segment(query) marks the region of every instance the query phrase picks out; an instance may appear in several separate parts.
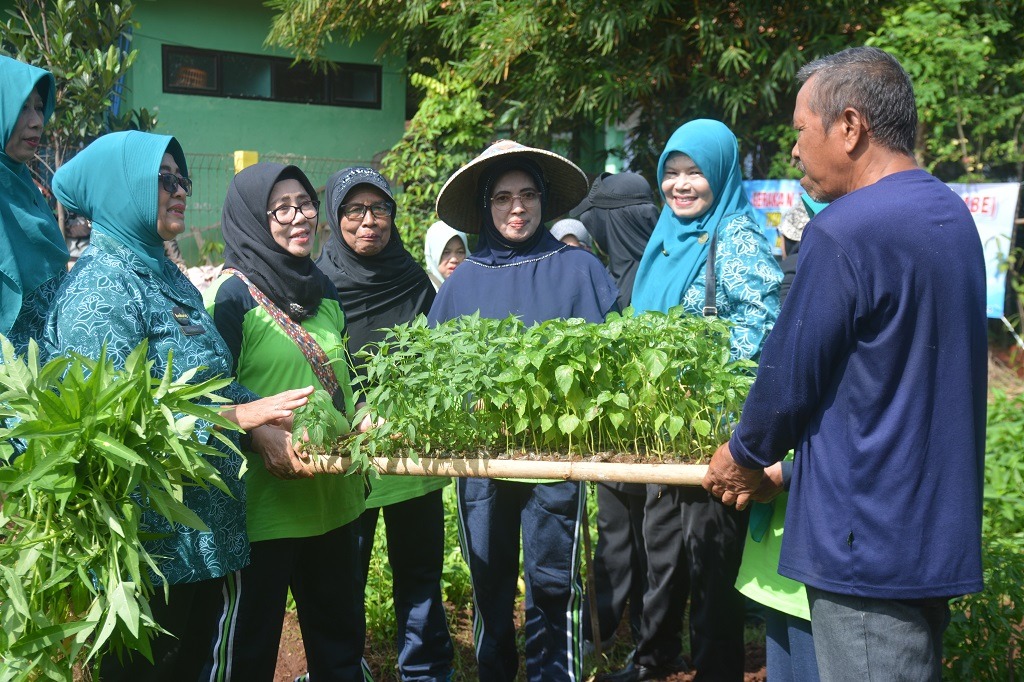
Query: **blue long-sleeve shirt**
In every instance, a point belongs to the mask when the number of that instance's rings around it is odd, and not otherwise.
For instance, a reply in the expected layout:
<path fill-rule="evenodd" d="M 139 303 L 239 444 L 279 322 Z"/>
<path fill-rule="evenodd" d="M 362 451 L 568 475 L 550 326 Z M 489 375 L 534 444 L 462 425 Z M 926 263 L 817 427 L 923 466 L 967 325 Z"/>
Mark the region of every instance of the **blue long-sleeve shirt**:
<path fill-rule="evenodd" d="M 763 350 L 758 375 L 730 444 L 736 463 L 753 469 L 779 461 L 791 447 L 796 453 L 779 573 L 827 591 L 877 598 L 946 597 L 981 590 L 980 540 L 987 374 L 984 261 L 978 232 L 962 200 L 926 171 L 899 172 L 839 199 L 815 217 L 803 240 L 799 269 L 786 302 Z"/>

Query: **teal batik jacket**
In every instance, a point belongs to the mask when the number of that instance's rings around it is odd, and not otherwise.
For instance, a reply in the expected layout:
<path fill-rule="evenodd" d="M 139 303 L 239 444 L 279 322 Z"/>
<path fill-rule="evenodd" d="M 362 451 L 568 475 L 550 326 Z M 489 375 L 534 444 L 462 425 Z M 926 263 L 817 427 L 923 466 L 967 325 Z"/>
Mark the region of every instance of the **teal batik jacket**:
<path fill-rule="evenodd" d="M 169 260 L 161 277 L 119 241 L 94 230 L 91 243 L 61 287 L 48 315 L 45 341 L 50 353 L 76 352 L 89 357 L 98 357 L 105 342 L 109 359 L 122 368 L 129 354 L 144 339 L 149 339 L 149 359 L 154 361 L 154 377 L 164 374 L 169 351 L 173 351 L 175 378 L 189 368 L 204 367 L 195 377 L 195 382 L 231 374 L 232 356 L 205 309 L 200 293 Z M 145 531 L 165 535 L 144 545 L 155 557 L 168 583 L 175 584 L 215 578 L 242 567 L 248 563 L 249 546 L 245 528 L 245 487 L 239 476 L 242 459 L 234 452 L 227 456 L 210 459 L 231 491 L 232 497 L 214 488 L 186 487 L 183 502 L 209 526 L 210 533 L 171 523 L 154 511 L 148 509 L 142 518 Z M 223 396 L 235 403 L 248 402 L 258 397 L 235 382 L 223 391 Z M 188 325 L 177 321 L 171 310 L 177 306 L 188 315 Z"/>
<path fill-rule="evenodd" d="M 732 323 L 730 345 L 732 359 L 757 359 L 781 309 L 778 294 L 782 273 L 759 226 L 745 215 L 737 215 L 719 228 L 715 266 L 716 290 L 715 294 L 719 317 Z M 681 302 L 686 312 L 695 315 L 702 315 L 705 298 L 705 269 L 701 268 L 695 280 L 685 292 Z"/>

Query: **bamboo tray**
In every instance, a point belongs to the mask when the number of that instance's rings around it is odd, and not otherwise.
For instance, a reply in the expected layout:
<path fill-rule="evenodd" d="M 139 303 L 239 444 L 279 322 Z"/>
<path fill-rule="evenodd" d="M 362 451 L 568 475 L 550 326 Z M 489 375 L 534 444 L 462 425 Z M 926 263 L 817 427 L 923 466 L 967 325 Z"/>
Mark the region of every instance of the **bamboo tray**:
<path fill-rule="evenodd" d="M 636 483 L 651 483 L 690 486 L 700 486 L 708 468 L 706 464 L 593 462 L 589 461 L 549 461 L 481 458 L 475 459 L 449 458 L 424 458 L 417 462 L 409 458 L 371 458 L 371 466 L 380 474 L 397 475 L 534 479 Z M 319 474 L 345 474 L 351 465 L 350 458 L 331 455 L 312 455 L 306 469 Z"/>

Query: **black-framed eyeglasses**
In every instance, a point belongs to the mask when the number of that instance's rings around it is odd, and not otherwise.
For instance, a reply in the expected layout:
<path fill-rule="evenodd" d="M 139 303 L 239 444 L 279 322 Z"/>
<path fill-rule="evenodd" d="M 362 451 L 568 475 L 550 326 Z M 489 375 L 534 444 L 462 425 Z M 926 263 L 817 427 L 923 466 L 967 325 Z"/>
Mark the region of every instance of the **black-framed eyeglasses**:
<path fill-rule="evenodd" d="M 540 193 L 534 190 L 525 190 L 516 195 L 509 192 L 501 192 L 491 197 L 492 205 L 500 211 L 510 210 L 514 201 L 518 199 L 525 208 L 531 208 L 537 205 L 541 197 Z"/>
<path fill-rule="evenodd" d="M 296 211 L 300 211 L 304 217 L 311 220 L 317 217 L 320 204 L 320 202 L 315 200 L 309 200 L 297 206 L 287 205 L 283 205 L 271 210 L 267 211 L 267 215 L 272 215 L 278 223 L 283 224 L 291 223 L 296 218 Z"/>
<path fill-rule="evenodd" d="M 388 202 L 379 202 L 371 204 L 354 203 L 344 204 L 339 207 L 339 213 L 349 220 L 362 220 L 368 210 L 370 211 L 375 218 L 381 219 L 391 217 L 394 213 L 394 206 Z"/>
<path fill-rule="evenodd" d="M 171 173 L 160 173 L 158 177 L 161 188 L 169 194 L 174 194 L 177 190 L 179 186 L 184 190 L 186 196 L 191 196 L 192 190 L 192 181 L 187 177 L 178 176 Z"/>

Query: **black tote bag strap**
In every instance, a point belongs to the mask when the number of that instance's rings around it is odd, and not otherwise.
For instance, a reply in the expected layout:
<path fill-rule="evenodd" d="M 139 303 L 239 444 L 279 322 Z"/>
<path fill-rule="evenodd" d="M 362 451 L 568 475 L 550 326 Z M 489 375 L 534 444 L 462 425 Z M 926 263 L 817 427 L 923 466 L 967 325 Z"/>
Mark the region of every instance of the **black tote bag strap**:
<path fill-rule="evenodd" d="M 703 312 L 703 317 L 717 317 L 718 311 L 716 304 L 716 290 L 715 267 L 718 229 L 717 225 L 712 236 L 706 263 L 705 280 L 705 298 Z"/>

